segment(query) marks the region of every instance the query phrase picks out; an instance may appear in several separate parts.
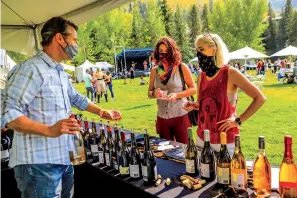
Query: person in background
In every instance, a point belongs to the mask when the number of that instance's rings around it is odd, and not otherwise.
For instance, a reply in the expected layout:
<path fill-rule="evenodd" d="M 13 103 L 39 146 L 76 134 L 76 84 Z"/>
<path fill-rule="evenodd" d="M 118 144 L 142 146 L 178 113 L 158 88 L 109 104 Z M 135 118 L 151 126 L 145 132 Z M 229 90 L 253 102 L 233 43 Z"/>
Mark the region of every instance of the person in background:
<path fill-rule="evenodd" d="M 262 62 L 260 70 L 260 74 L 265 75 L 266 65 L 265 61 L 264 63 Z"/>
<path fill-rule="evenodd" d="M 147 70 L 147 67 L 148 63 L 145 59 L 143 63 L 144 69 L 145 70 Z"/>
<path fill-rule="evenodd" d="M 140 78 L 140 85 L 144 85 L 147 84 L 142 75 Z"/>
<path fill-rule="evenodd" d="M 107 94 L 106 85 L 104 81 L 105 77 L 106 79 L 106 75 L 101 69 L 97 69 L 97 71 L 95 75 L 97 80 L 96 83 L 97 100 L 98 103 L 100 103 L 100 97 L 101 99 L 103 94 L 104 94 L 106 102 L 108 102 Z"/>
<path fill-rule="evenodd" d="M 91 102 L 96 103 L 97 92 L 96 89 L 96 83 L 97 79 L 95 75 L 95 72 L 93 71 L 91 71 L 92 82 L 91 80 L 93 88 L 94 91 L 93 92 L 93 101 Z"/>
<path fill-rule="evenodd" d="M 81 129 L 76 120 L 69 118 L 72 107 L 98 115 L 103 119 L 114 120 L 120 120 L 121 116 L 119 111 L 104 110 L 90 102 L 86 96 L 81 95 L 67 78 L 60 61 L 74 59 L 78 52 L 77 37 L 77 31 L 78 27 L 73 23 L 61 17 L 53 17 L 44 24 L 41 30 L 41 43 L 43 50 L 38 52 L 35 56 L 17 65 L 9 72 L 3 100 L 3 112 L 1 120 L 1 125 L 14 130 L 14 138 L 10 160 L 10 167 L 14 167 L 14 173 L 18 188 L 20 190 L 22 198 L 45 197 L 54 197 L 71 198 L 71 192 L 74 182 L 74 170 L 71 164 L 69 154 L 69 148 L 74 147 L 73 136 Z"/>
<path fill-rule="evenodd" d="M 86 74 L 83 79 L 84 79 L 84 83 L 86 88 L 87 94 L 87 96 L 90 100 L 90 95 L 89 95 L 91 92 L 91 100 L 93 103 L 94 99 L 94 93 L 93 95 L 94 89 L 92 83 L 92 78 L 90 74 L 90 71 L 88 70 L 87 69 Z"/>
<path fill-rule="evenodd" d="M 185 98 L 195 94 L 196 90 L 194 80 L 188 67 L 188 66 L 183 63 L 180 51 L 175 41 L 169 37 L 162 37 L 157 43 L 154 48 L 154 59 L 156 66 L 151 70 L 149 83 L 148 96 L 150 98 L 156 98 L 157 100 L 158 109 L 156 125 L 156 130 L 160 137 L 169 140 L 176 140 L 177 142 L 186 143 L 188 142 L 187 128 L 191 126 L 187 111 L 182 108 L 183 104 L 188 100 Z M 180 72 L 179 71 L 179 66 L 182 70 L 184 79 L 187 89 L 183 91 L 183 85 Z"/>
<path fill-rule="evenodd" d="M 113 90 L 112 77 L 111 73 L 108 71 L 107 70 L 106 75 L 105 81 L 110 91 L 112 100 L 114 100 L 114 94 Z"/>
<path fill-rule="evenodd" d="M 240 66 L 240 72 L 243 74 L 245 74 L 245 71 L 244 66 Z"/>
<path fill-rule="evenodd" d="M 130 68 L 130 84 L 131 84 L 133 80 L 133 84 L 135 82 L 134 78 L 135 78 L 134 74 L 135 72 L 134 68 L 137 63 L 132 62 L 132 66 Z"/>
<path fill-rule="evenodd" d="M 273 73 L 276 74 L 277 72 L 277 65 L 278 67 L 277 61 L 274 61 L 273 66 Z"/>
<path fill-rule="evenodd" d="M 203 148 L 204 142 L 204 135 L 203 133 L 206 129 L 210 131 L 210 143 L 214 151 L 219 152 L 220 150 L 220 132 L 227 132 L 227 148 L 232 157 L 234 150 L 235 135 L 239 133 L 239 126 L 246 121 L 259 110 L 260 107 L 265 103 L 266 99 L 262 92 L 242 74 L 239 70 L 226 66 L 228 62 L 228 50 L 225 44 L 217 34 L 206 33 L 198 36 L 195 42 L 195 46 L 197 51 L 197 55 L 202 71 L 198 78 L 197 87 L 197 102 L 188 103 L 183 106 L 188 112 L 194 109 L 199 109 L 198 118 L 197 140 L 196 143 L 198 147 Z M 248 108 L 241 114 L 238 115 L 236 111 L 236 107 L 238 99 L 238 90 L 240 89 L 253 100 L 252 101 Z"/>
<path fill-rule="evenodd" d="M 261 74 L 262 62 L 261 60 L 258 60 L 257 65 L 257 75 L 260 75 Z"/>
<path fill-rule="evenodd" d="M 280 84 L 280 79 L 284 78 L 283 79 L 284 82 L 285 78 L 285 69 L 286 65 L 284 60 L 283 59 L 280 63 L 280 67 L 278 75 L 277 74 L 278 81 Z"/>

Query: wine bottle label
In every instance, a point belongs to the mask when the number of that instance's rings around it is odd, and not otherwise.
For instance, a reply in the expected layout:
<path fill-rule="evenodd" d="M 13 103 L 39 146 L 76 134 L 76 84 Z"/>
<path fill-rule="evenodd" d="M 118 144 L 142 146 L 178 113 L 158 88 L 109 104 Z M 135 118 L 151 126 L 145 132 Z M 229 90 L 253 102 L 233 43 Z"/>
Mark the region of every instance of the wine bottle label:
<path fill-rule="evenodd" d="M 154 180 L 157 180 L 157 166 L 155 166 L 154 169 Z"/>
<path fill-rule="evenodd" d="M 121 176 L 122 175 L 129 175 L 129 167 L 124 167 L 120 166 L 119 168 Z"/>
<path fill-rule="evenodd" d="M 269 189 L 271 187 L 270 178 L 271 174 L 270 176 L 268 169 L 264 167 L 255 167 L 254 165 L 253 176 L 253 184 L 254 188 L 265 189 Z"/>
<path fill-rule="evenodd" d="M 1 151 L 1 159 L 8 158 L 9 158 L 9 154 L 8 149 L 6 150 Z"/>
<path fill-rule="evenodd" d="M 246 170 L 244 169 L 236 169 L 231 171 L 231 183 L 232 187 L 236 188 L 237 189 L 245 189 L 246 183 Z"/>
<path fill-rule="evenodd" d="M 230 169 L 228 168 L 223 168 L 217 167 L 217 182 L 221 184 L 230 184 Z"/>
<path fill-rule="evenodd" d="M 98 153 L 98 146 L 96 145 L 91 144 L 90 147 L 91 145 L 91 152 L 94 153 Z"/>
<path fill-rule="evenodd" d="M 99 151 L 99 162 L 100 164 L 104 164 L 104 156 L 103 151 Z"/>
<path fill-rule="evenodd" d="M 195 173 L 196 172 L 195 167 L 195 161 L 193 160 L 186 159 L 186 172 L 191 173 Z"/>
<path fill-rule="evenodd" d="M 113 168 L 116 170 L 118 170 L 118 165 L 116 160 L 113 160 Z"/>
<path fill-rule="evenodd" d="M 92 152 L 88 151 L 86 152 L 88 156 L 92 154 L 90 153 Z"/>
<path fill-rule="evenodd" d="M 106 165 L 109 166 L 110 166 L 110 162 L 109 153 L 105 153 Z"/>
<path fill-rule="evenodd" d="M 135 178 L 141 177 L 140 176 L 139 165 L 129 165 L 130 173 L 130 177 Z"/>
<path fill-rule="evenodd" d="M 201 176 L 206 178 L 210 178 L 210 175 L 209 164 L 207 164 L 201 163 Z"/>
<path fill-rule="evenodd" d="M 148 181 L 148 169 L 147 171 L 148 167 L 146 166 L 142 166 L 142 171 L 143 179 L 144 181 Z"/>

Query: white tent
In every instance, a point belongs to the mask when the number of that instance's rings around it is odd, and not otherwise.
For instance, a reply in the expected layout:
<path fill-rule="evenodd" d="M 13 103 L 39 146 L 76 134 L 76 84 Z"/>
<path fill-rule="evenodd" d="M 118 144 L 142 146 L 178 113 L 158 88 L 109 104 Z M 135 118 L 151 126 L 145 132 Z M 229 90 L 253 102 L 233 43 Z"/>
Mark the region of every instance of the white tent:
<path fill-rule="evenodd" d="M 279 51 L 272 55 L 270 56 L 297 56 L 297 48 L 293 46 L 289 46 L 284 49 Z"/>
<path fill-rule="evenodd" d="M 230 53 L 229 54 L 229 59 L 232 60 L 243 60 L 252 59 L 263 58 L 267 58 L 268 56 L 249 47 L 244 47 L 244 48 L 234 51 Z"/>
<path fill-rule="evenodd" d="M 0 73 L 1 75 L 5 74 L 9 74 L 7 73 L 17 64 L 7 55 L 6 50 L 2 49 L 0 49 Z"/>
<path fill-rule="evenodd" d="M 96 66 L 97 66 L 101 69 L 108 70 L 106 69 L 114 68 L 114 65 L 112 65 L 106 62 L 106 61 L 104 62 L 96 62 Z"/>
<path fill-rule="evenodd" d="M 71 0 L 53 0 L 49 1 L 31 0 L 27 1 L 23 0 L 7 0 L 5 1 L 1 1 L 1 44 L 2 48 L 13 51 L 33 55 L 35 54 L 40 42 L 40 31 L 44 22 L 55 16 L 62 16 L 74 22 L 75 24 L 80 25 L 102 14 L 118 7 L 130 1 L 131 0 Z"/>
<path fill-rule="evenodd" d="M 75 66 L 68 65 L 63 63 L 61 63 L 64 69 L 64 70 L 75 71 Z"/>
<path fill-rule="evenodd" d="M 191 60 L 190 59 L 190 63 L 198 63 L 198 58 L 196 57 Z"/>
<path fill-rule="evenodd" d="M 96 71 L 97 67 L 98 69 L 99 67 L 93 64 L 87 60 L 83 63 L 83 64 L 75 68 L 75 72 L 76 78 L 78 82 L 82 82 L 83 80 L 83 78 L 86 74 L 86 70 L 89 70 Z"/>

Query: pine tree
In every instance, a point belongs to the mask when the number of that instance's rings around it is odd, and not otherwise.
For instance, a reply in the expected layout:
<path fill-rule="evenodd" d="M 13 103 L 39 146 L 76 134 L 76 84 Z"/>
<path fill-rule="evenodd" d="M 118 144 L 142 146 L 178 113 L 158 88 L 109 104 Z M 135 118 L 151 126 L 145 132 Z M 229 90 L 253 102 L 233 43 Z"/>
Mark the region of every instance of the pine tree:
<path fill-rule="evenodd" d="M 160 14 L 165 27 L 165 30 L 168 36 L 172 36 L 173 34 L 173 30 L 172 23 L 173 25 L 172 17 L 172 13 L 168 5 L 168 4 L 167 0 L 161 0 L 159 6 L 160 4 Z"/>
<path fill-rule="evenodd" d="M 179 47 L 180 47 L 183 58 L 183 60 L 188 61 L 192 56 L 190 49 L 189 36 L 188 38 L 187 28 L 188 30 L 187 25 L 184 21 L 182 17 L 180 9 L 178 5 L 174 16 L 175 26 L 175 33 L 174 37 Z"/>
<path fill-rule="evenodd" d="M 134 4 L 133 11 L 132 10 L 133 15 L 132 24 L 132 31 L 130 37 L 129 43 L 129 47 L 136 48 L 146 47 L 145 46 L 145 44 L 142 44 L 146 41 L 145 40 L 143 37 L 143 29 L 142 25 L 144 24 L 144 21 L 141 15 L 139 7 L 139 4 Z"/>
<path fill-rule="evenodd" d="M 265 40 L 264 39 L 265 45 L 265 46 L 267 54 L 272 54 L 276 52 L 277 50 L 277 25 L 273 18 L 275 18 L 275 13 L 270 2 L 269 2 L 268 6 L 269 10 L 268 14 L 269 14 L 268 24 L 269 24 L 267 29 L 264 34 Z"/>
<path fill-rule="evenodd" d="M 202 25 L 202 31 L 204 32 L 208 32 L 210 31 L 208 17 L 208 8 L 207 4 L 204 4 L 202 13 L 201 17 Z"/>
<path fill-rule="evenodd" d="M 289 34 L 288 45 L 290 45 L 297 46 L 297 11 L 295 11 L 292 18 L 291 19 L 289 27 Z"/>
<path fill-rule="evenodd" d="M 282 19 L 281 18 L 279 26 L 278 43 L 278 47 L 281 49 L 285 47 L 286 46 L 289 39 L 290 23 L 293 13 L 293 11 L 292 0 L 287 0 L 286 2 L 285 9 L 283 10 L 281 15 Z"/>
<path fill-rule="evenodd" d="M 188 24 L 190 31 L 190 40 L 191 44 L 194 44 L 196 38 L 201 32 L 201 22 L 200 20 L 198 7 L 196 5 L 192 5 L 190 9 L 189 17 L 188 18 Z"/>

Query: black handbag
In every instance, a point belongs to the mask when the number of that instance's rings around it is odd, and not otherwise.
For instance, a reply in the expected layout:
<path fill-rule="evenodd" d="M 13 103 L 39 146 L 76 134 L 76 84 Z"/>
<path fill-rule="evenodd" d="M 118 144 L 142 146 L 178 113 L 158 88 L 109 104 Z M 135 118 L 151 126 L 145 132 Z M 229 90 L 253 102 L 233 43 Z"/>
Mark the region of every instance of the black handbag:
<path fill-rule="evenodd" d="M 192 125 L 193 126 L 197 126 L 198 124 L 198 110 L 195 110 L 188 112 L 189 119 Z M 186 90 L 186 86 L 183 73 L 182 69 L 181 64 L 178 66 L 181 79 L 183 86 L 183 90 Z M 194 101 L 194 98 L 191 94 L 190 99 L 188 96 L 187 99 L 193 101 Z"/>

